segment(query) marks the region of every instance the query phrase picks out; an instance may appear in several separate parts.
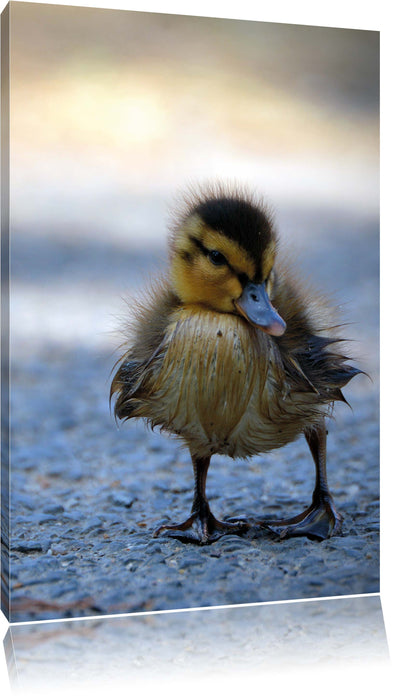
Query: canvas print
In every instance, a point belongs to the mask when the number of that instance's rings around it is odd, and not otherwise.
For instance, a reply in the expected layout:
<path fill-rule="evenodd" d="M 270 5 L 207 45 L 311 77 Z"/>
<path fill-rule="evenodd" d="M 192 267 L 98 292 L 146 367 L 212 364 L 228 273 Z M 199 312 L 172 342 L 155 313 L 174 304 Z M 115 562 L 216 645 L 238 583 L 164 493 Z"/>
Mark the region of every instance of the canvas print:
<path fill-rule="evenodd" d="M 2 220 L 2 568 L 2 609 L 10 622 L 272 602 L 379 592 L 379 359 L 378 355 L 379 253 L 379 33 L 370 31 L 11 2 L 2 15 L 3 122 L 3 169 L 9 169 L 9 204 Z"/>

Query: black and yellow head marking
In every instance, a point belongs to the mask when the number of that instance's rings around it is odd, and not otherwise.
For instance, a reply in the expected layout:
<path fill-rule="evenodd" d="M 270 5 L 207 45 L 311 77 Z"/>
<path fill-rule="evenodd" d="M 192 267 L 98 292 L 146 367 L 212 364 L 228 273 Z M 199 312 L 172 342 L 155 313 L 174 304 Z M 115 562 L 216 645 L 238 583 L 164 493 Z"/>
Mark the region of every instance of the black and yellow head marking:
<path fill-rule="evenodd" d="M 245 289 L 249 288 L 248 300 L 254 300 L 255 294 L 252 285 L 262 285 L 261 297 L 266 304 L 266 294 L 272 294 L 272 273 L 276 250 L 276 237 L 270 213 L 266 208 L 244 192 L 211 191 L 205 196 L 201 195 L 190 202 L 174 228 L 171 240 L 171 276 L 174 289 L 183 303 L 202 304 L 217 311 L 241 314 L 241 307 L 236 303 L 242 296 Z"/>
<path fill-rule="evenodd" d="M 208 228 L 219 233 L 242 249 L 254 265 L 254 280 L 258 281 L 265 278 L 264 264 L 268 262 L 269 257 L 268 250 L 276 238 L 270 221 L 261 209 L 257 206 L 239 196 L 223 196 L 216 198 L 208 198 L 197 206 L 195 210 L 196 214 L 200 216 L 202 220 Z"/>

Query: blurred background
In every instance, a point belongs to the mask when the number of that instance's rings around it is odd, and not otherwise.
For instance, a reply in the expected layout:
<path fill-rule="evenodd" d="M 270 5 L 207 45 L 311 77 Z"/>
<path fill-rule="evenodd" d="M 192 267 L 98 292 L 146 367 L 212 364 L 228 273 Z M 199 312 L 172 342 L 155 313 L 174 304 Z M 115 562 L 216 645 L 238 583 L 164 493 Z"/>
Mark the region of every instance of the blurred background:
<path fill-rule="evenodd" d="M 188 183 L 214 178 L 241 181 L 263 194 L 274 204 L 282 240 L 294 249 L 307 274 L 307 257 L 320 274 L 320 284 L 346 298 L 346 256 L 357 257 L 357 238 L 368 229 L 371 247 L 377 247 L 378 187 L 378 148 L 379 38 L 377 32 L 20 3 L 11 5 L 11 218 L 14 243 L 13 338 L 42 344 L 48 340 L 103 345 L 112 341 L 105 333 L 122 306 L 120 293 L 132 292 L 157 253 L 161 268 L 166 256 L 166 223 L 173 196 Z M 340 267 L 336 274 L 320 261 L 328 237 L 342 237 Z M 375 252 L 367 248 L 368 261 L 362 253 L 356 263 L 364 267 Z"/>

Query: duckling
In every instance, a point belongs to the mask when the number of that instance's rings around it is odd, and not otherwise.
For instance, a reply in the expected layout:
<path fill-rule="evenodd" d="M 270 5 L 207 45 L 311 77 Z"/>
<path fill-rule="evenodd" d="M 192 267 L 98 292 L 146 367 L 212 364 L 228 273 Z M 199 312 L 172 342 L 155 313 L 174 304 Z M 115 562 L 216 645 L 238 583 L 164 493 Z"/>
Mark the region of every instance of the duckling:
<path fill-rule="evenodd" d="M 153 427 L 157 426 L 182 439 L 190 451 L 194 474 L 194 496 L 190 515 L 181 523 L 162 525 L 154 534 L 165 532 L 182 540 L 208 544 L 228 533 L 244 533 L 253 524 L 273 530 L 281 526 L 280 537 L 304 535 L 319 540 L 339 534 L 343 518 L 337 510 L 327 482 L 325 417 L 330 414 L 334 401 L 346 401 L 340 389 L 361 370 L 346 363 L 348 358 L 336 349 L 339 339 L 328 315 L 317 298 L 309 298 L 289 270 L 278 262 L 278 243 L 273 214 L 264 200 L 240 187 L 233 188 L 217 185 L 188 192 L 171 227 L 169 239 L 169 269 L 167 275 L 152 291 L 150 298 L 135 310 L 124 354 L 112 382 L 110 399 L 116 394 L 114 413 L 118 419 L 143 418 Z M 212 454 L 222 454 L 234 458 L 246 458 L 279 448 L 301 436 L 305 437 L 315 464 L 316 478 L 311 504 L 300 515 L 284 520 L 259 520 L 255 524 L 235 517 L 222 521 L 213 516 L 206 494 L 206 481 Z"/>

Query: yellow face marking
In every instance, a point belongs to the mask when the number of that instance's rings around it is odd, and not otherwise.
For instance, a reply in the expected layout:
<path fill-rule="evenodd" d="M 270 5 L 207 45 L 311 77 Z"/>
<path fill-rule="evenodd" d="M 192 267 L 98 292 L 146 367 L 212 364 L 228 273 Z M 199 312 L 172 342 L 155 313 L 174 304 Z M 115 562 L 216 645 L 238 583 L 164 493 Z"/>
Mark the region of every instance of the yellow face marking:
<path fill-rule="evenodd" d="M 171 269 L 171 278 L 176 292 L 183 303 L 204 305 L 221 312 L 236 312 L 234 302 L 241 296 L 243 289 L 239 277 L 243 275 L 253 280 L 256 273 L 255 264 L 246 251 L 237 243 L 220 232 L 210 229 L 197 214 L 189 217 L 184 223 L 181 229 L 176 232 L 176 236 L 173 240 L 173 253 Z M 274 261 L 275 246 L 271 244 L 265 254 L 264 265 L 263 269 L 270 273 Z M 225 257 L 227 264 L 214 265 L 205 251 L 217 251 Z"/>
<path fill-rule="evenodd" d="M 204 255 L 200 254 L 189 260 L 183 258 L 179 255 L 175 255 L 172 263 L 171 274 L 173 285 L 180 299 L 185 303 L 195 303 L 204 305 L 223 312 L 235 312 L 234 301 L 242 294 L 242 287 L 238 279 L 227 266 L 214 266 Z"/>
<path fill-rule="evenodd" d="M 175 254 L 187 253 L 190 255 L 194 255 L 196 251 L 196 246 L 193 241 L 193 237 L 200 239 L 201 237 L 201 229 L 199 225 L 201 221 L 198 216 L 192 217 L 197 220 L 192 222 L 192 218 L 188 220 L 185 226 L 177 232 L 173 242 L 173 250 Z"/>
<path fill-rule="evenodd" d="M 186 219 L 181 229 L 176 232 L 175 245 L 175 249 L 177 251 L 186 249 L 190 252 L 195 252 L 195 244 L 193 241 L 193 237 L 199 240 L 202 240 L 204 227 L 204 223 L 200 217 L 196 214 L 194 214 Z"/>

